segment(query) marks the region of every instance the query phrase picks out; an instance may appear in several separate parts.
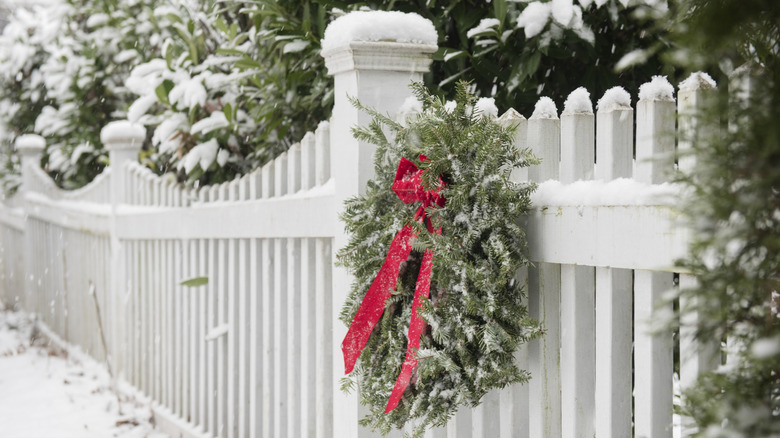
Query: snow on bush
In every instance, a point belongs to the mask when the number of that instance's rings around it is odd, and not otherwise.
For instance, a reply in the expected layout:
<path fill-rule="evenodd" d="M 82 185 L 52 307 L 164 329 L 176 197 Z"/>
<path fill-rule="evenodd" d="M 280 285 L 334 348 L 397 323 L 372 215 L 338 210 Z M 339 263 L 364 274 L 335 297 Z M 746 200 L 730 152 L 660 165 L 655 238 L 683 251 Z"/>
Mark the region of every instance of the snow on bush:
<path fill-rule="evenodd" d="M 43 166 L 57 183 L 66 188 L 75 188 L 90 182 L 107 163 L 107 155 L 99 139 L 100 129 L 111 120 L 123 119 L 130 97 L 123 83 L 132 67 L 154 53 L 162 42 L 162 29 L 167 26 L 167 18 L 151 16 L 153 0 L 131 0 L 120 2 L 105 0 L 68 0 L 28 9 L 20 8 L 12 15 L 0 41 L 0 118 L 5 126 L 1 140 L 7 147 L 17 135 L 34 132 L 46 138 Z"/>
<path fill-rule="evenodd" d="M 259 74 L 260 66 L 251 65 L 242 69 L 236 64 L 254 51 L 254 27 L 242 31 L 236 24 L 229 26 L 221 17 L 181 8 L 174 19 L 175 35 L 167 39 L 159 56 L 135 67 L 126 82 L 126 86 L 136 97 L 128 112 L 129 120 L 148 126 L 153 130 L 151 152 L 146 163 L 155 169 L 179 171 L 185 180 L 221 181 L 246 171 L 250 166 L 248 157 L 252 152 L 252 142 L 258 125 L 246 111 L 249 95 L 243 91 L 248 78 Z M 169 6 L 155 10 L 155 15 L 170 15 Z"/>

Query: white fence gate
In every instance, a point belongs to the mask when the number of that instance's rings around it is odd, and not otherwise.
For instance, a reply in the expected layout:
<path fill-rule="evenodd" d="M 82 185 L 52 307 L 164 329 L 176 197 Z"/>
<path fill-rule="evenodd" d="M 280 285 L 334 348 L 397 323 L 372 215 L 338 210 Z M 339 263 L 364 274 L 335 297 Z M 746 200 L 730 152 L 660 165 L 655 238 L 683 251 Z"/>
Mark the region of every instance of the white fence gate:
<path fill-rule="evenodd" d="M 435 47 L 399 43 L 354 41 L 324 54 L 329 71 L 335 77 L 336 100 L 332 119 L 264 167 L 230 183 L 193 189 L 154 175 L 135 161 L 144 134 L 120 123 L 104 129 L 103 141 L 112 165 L 89 185 L 73 193 L 59 190 L 39 167 L 42 140 L 24 136 L 17 145 L 23 157 L 23 185 L 19 195 L 0 206 L 0 298 L 37 314 L 52 331 L 102 361 L 108 358 L 120 379 L 151 399 L 158 425 L 178 437 L 352 437 L 372 435 L 356 425 L 362 411 L 355 396 L 341 393 L 338 383 L 343 371 L 339 345 L 347 329 L 335 318 L 351 284 L 348 273 L 333 266 L 333 252 L 347 241 L 337 216 L 345 199 L 360 192 L 372 175 L 373 147 L 353 139 L 350 128 L 369 120 L 348 102 L 348 95 L 383 112 L 395 112 L 410 93 L 407 85 L 427 71 Z M 500 120 L 519 124 L 517 145 L 530 147 L 544 162 L 515 176 L 545 183 L 535 196 L 536 206 L 526 220 L 531 258 L 537 265 L 526 273 L 531 313 L 545 324 L 547 334 L 519 352 L 518 360 L 533 373 L 530 383 L 489 394 L 479 408 L 459 411 L 446 428 L 427 432 L 429 437 L 672 437 L 674 342 L 682 352 L 681 381 L 685 386 L 700 371 L 718 364 L 711 346 L 697 345 L 686 331 L 679 339 L 661 331 L 651 335 L 645 323 L 665 291 L 675 287 L 674 260 L 685 254 L 688 238 L 671 201 L 654 201 L 646 195 L 669 190 L 663 185 L 674 171 L 676 111 L 682 133 L 696 128 L 694 113 L 710 89 L 695 86 L 679 92 L 678 99 L 643 99 L 635 106 L 600 108 L 597 113 L 568 112 L 524 118 L 511 109 Z M 103 350 L 91 291 L 101 306 L 108 351 Z M 183 287 L 182 280 L 207 276 L 207 284 Z M 679 284 L 696 280 L 682 273 Z M 679 149 L 690 145 L 680 136 Z"/>

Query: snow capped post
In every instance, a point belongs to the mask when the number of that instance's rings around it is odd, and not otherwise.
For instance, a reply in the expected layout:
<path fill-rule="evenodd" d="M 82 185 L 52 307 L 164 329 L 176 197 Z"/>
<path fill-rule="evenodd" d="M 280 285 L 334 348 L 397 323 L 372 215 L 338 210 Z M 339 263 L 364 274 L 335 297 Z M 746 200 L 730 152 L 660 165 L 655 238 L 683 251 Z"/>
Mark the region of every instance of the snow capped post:
<path fill-rule="evenodd" d="M 45 145 L 45 141 L 43 137 L 33 134 L 26 134 L 18 137 L 15 142 L 15 147 L 19 154 L 21 159 L 22 182 L 21 191 L 28 191 L 32 186 L 32 167 L 39 167 Z"/>
<path fill-rule="evenodd" d="M 352 139 L 351 127 L 358 125 L 365 125 L 370 121 L 370 117 L 353 106 L 349 98 L 357 99 L 364 105 L 384 113 L 395 114 L 411 93 L 409 86 L 410 82 L 422 80 L 422 74 L 428 72 L 436 47 L 437 35 L 431 22 L 416 14 L 377 11 L 367 12 L 362 11 L 351 13 L 339 18 L 328 26 L 322 45 L 322 52 L 329 75 L 334 76 L 335 88 L 333 115 L 331 126 L 332 152 L 334 174 L 340 177 L 336 182 L 337 189 L 352 184 L 355 193 L 363 191 L 367 181 L 373 177 L 373 157 L 375 146 Z M 340 168 L 348 171 L 346 175 L 339 172 Z"/>
<path fill-rule="evenodd" d="M 560 295 L 561 335 L 560 377 L 561 393 L 561 431 L 564 436 L 594 436 L 594 407 L 595 341 L 595 312 L 591 311 L 595 305 L 595 270 L 592 266 L 560 265 L 561 277 Z M 589 93 L 583 86 L 573 91 L 567 98 L 560 118 L 561 134 L 560 181 L 566 184 L 581 180 L 593 180 L 595 153 L 595 119 Z"/>
<path fill-rule="evenodd" d="M 409 83 L 422 80 L 422 75 L 428 71 L 436 45 L 438 36 L 432 23 L 418 15 L 398 12 L 360 11 L 342 16 L 328 26 L 322 45 L 322 52 L 329 74 L 334 76 L 335 93 L 333 113 L 330 125 L 331 167 L 335 181 L 335 199 L 339 207 L 347 199 L 365 191 L 367 181 L 374 177 L 373 166 L 375 146 L 352 138 L 353 126 L 366 126 L 371 117 L 353 106 L 349 99 L 356 99 L 366 106 L 385 114 L 395 115 L 408 96 L 412 96 Z M 333 368 L 333 413 L 318 414 L 317 430 L 333 430 L 333 436 L 346 437 L 364 436 L 369 433 L 358 426 L 359 408 L 358 395 L 341 393 L 339 381 L 344 376 L 344 364 L 340 346 L 347 330 L 341 323 L 334 322 L 332 342 Z M 337 267 L 333 272 L 332 314 L 337 322 L 341 307 L 347 295 L 352 281 L 345 268 Z M 348 238 L 344 232 L 337 232 L 334 241 L 334 253 L 346 244 Z"/>
<path fill-rule="evenodd" d="M 631 106 L 631 98 L 628 92 L 621 87 L 613 87 L 606 91 L 597 104 L 597 134 L 596 161 L 598 165 L 595 174 L 596 179 L 608 181 L 620 178 L 628 178 L 632 176 L 633 156 L 633 129 L 634 111 Z"/>
<path fill-rule="evenodd" d="M 111 195 L 112 203 L 116 204 L 125 202 L 127 198 L 127 194 L 125 190 L 125 179 L 123 176 L 122 170 L 124 163 L 131 161 L 136 161 L 140 150 L 146 135 L 146 131 L 142 126 L 126 121 L 115 121 L 106 125 L 101 131 L 101 141 L 106 149 L 109 151 L 109 160 L 113 175 L 111 178 Z"/>
<path fill-rule="evenodd" d="M 671 305 L 662 305 L 663 294 L 674 286 L 672 273 L 636 269 L 634 278 L 635 364 L 635 375 L 646 377 L 635 382 L 635 435 L 639 437 L 671 437 L 673 391 L 672 386 L 673 362 L 671 333 L 652 332 L 649 325 L 654 311 L 665 311 L 672 312 Z M 636 167 L 634 179 L 642 183 L 659 184 L 668 181 L 674 169 L 674 157 L 675 101 L 673 96 L 674 88 L 664 77 L 656 76 L 651 81 L 640 86 L 637 108 L 636 147 Z"/>
<path fill-rule="evenodd" d="M 679 128 L 678 135 L 678 167 L 680 171 L 690 173 L 695 165 L 695 159 L 693 153 L 694 144 L 702 141 L 707 142 L 707 136 L 717 135 L 718 126 L 714 118 L 702 117 L 705 110 L 712 104 L 716 95 L 716 83 L 708 74 L 701 72 L 695 72 L 679 84 L 678 101 Z"/>
<path fill-rule="evenodd" d="M 594 116 L 589 92 L 583 87 L 579 87 L 570 94 L 564 104 L 564 110 L 561 115 L 561 154 L 560 179 L 562 183 L 570 183 L 580 180 L 592 180 L 595 158 L 594 145 L 595 131 Z"/>
<path fill-rule="evenodd" d="M 641 182 L 652 184 L 658 184 L 669 181 L 673 168 L 675 114 L 674 88 L 665 77 L 655 75 L 650 82 L 641 85 L 639 91 L 639 101 L 637 105 L 636 156 L 636 170 L 635 179 Z"/>
<path fill-rule="evenodd" d="M 555 103 L 548 97 L 543 97 L 536 103 L 534 111 L 527 124 L 527 143 L 535 155 L 542 160 L 540 164 L 529 167 L 529 180 L 536 182 L 543 182 L 549 179 L 558 179 L 560 174 L 560 121 Z"/>

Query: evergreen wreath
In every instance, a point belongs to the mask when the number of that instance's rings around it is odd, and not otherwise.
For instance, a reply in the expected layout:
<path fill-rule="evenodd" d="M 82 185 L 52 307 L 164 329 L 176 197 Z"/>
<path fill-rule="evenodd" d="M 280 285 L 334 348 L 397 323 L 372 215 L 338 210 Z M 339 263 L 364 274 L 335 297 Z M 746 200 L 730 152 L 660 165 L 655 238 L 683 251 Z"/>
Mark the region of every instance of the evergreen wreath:
<path fill-rule="evenodd" d="M 360 423 L 384 434 L 411 423 L 415 437 L 429 427 L 444 426 L 461 405 L 476 406 L 489 390 L 527 381 L 530 373 L 517 367 L 514 353 L 521 344 L 542 334 L 538 322 L 529 317 L 524 285 L 515 279 L 518 269 L 528 265 L 525 234 L 517 219 L 528 211 L 534 183 L 509 180 L 512 169 L 538 163 L 528 150 L 518 150 L 514 144 L 514 127 L 507 127 L 473 109 L 476 101 L 466 82 L 458 84 L 455 104 L 431 95 L 421 83 L 411 85 L 424 110 L 401 123 L 354 102 L 374 118 L 367 127 L 353 129 L 356 138 L 377 145 L 374 180 L 368 182 L 365 194 L 348 200 L 342 218 L 352 239 L 338 254 L 339 263 L 350 270 L 356 279 L 339 318 L 349 326 L 386 257 L 392 239 L 405 224 L 412 224 L 417 234 L 410 256 L 401 263 L 397 283 L 352 372 L 342 380 L 342 389 L 348 391 L 358 386 L 362 403 L 371 411 Z M 405 359 L 413 297 L 424 250 L 434 250 L 430 297 L 423 299 L 419 313 L 426 324 L 416 354 L 417 366 L 398 406 L 385 414 L 388 400 Z M 428 232 L 429 227 L 413 219 L 420 203 L 404 204 L 391 189 L 400 159 L 406 158 L 424 170 L 421 181 L 425 190 L 441 188 L 446 204 L 427 208 L 426 214 L 441 234 Z M 394 134 L 391 142 L 385 132 Z"/>

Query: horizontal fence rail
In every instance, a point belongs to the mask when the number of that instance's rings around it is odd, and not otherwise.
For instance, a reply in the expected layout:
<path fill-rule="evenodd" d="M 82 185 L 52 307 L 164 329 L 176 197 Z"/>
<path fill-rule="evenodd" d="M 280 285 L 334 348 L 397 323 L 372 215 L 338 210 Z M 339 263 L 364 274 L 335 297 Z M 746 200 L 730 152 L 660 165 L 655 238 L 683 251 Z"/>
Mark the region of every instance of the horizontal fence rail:
<path fill-rule="evenodd" d="M 32 312 L 62 338 L 112 366 L 119 378 L 151 401 L 158 426 L 177 437 L 360 437 L 372 435 L 356 424 L 362 413 L 356 398 L 338 390 L 342 371 L 339 344 L 346 330 L 335 318 L 350 286 L 350 275 L 334 264 L 334 255 L 347 239 L 337 218 L 345 199 L 360 193 L 373 174 L 373 148 L 352 138 L 351 127 L 367 121 L 348 102 L 346 90 L 364 104 L 392 114 L 409 94 L 408 81 L 420 78 L 432 47 L 380 42 L 359 44 L 348 53 L 356 62 L 344 62 L 346 51 L 327 63 L 336 79 L 336 101 L 332 118 L 281 155 L 251 173 L 217 186 L 191 187 L 157 175 L 135 161 L 143 137 L 105 137 L 112 165 L 85 188 L 69 192 L 57 188 L 35 161 L 43 146 L 32 140 L 23 149 L 23 190 L 0 206 L 0 299 Z M 683 190 L 669 181 L 676 172 L 693 172 L 696 164 L 687 157 L 676 160 L 675 153 L 690 147 L 690 135 L 703 126 L 696 119 L 709 87 L 680 89 L 678 96 L 645 96 L 635 104 L 600 105 L 596 111 L 545 109 L 527 119 L 511 109 L 498 122 L 516 126 L 516 147 L 529 148 L 543 162 L 530 168 L 513 170 L 512 179 L 538 183 L 531 213 L 523 218 L 533 266 L 516 274 L 527 287 L 530 314 L 544 324 L 546 335 L 522 347 L 515 356 L 520 367 L 531 371 L 532 381 L 489 393 L 477 408 L 460 410 L 446 427 L 426 431 L 426 437 L 672 437 L 675 381 L 688 385 L 698 373 L 719 365 L 718 347 L 649 324 L 658 310 L 673 310 L 663 299 L 668 290 L 696 283 L 695 277 L 676 271 L 675 261 L 686 254 L 690 236 L 676 208 Z M 679 379 L 675 372 L 675 349 L 680 351 Z M 99 340 L 103 331 L 107 349 Z"/>

